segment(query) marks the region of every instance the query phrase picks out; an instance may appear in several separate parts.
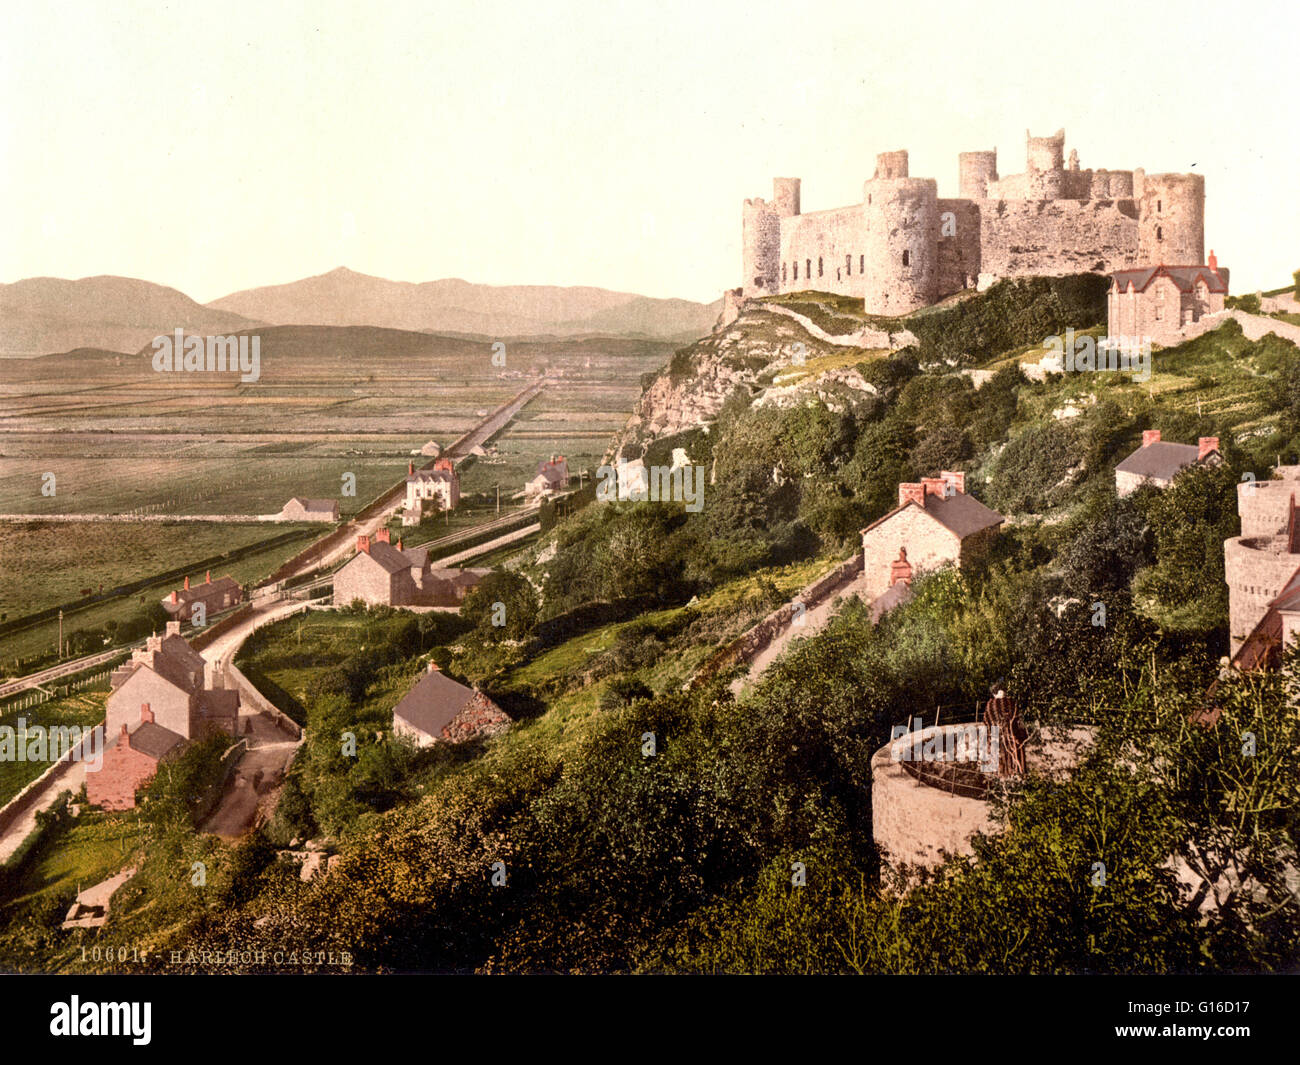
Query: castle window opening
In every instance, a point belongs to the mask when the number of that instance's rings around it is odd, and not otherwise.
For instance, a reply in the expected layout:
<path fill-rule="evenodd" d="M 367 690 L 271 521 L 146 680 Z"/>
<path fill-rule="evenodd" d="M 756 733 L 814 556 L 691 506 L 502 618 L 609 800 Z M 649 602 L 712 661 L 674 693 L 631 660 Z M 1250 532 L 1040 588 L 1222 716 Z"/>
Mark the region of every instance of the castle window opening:
<path fill-rule="evenodd" d="M 818 276 L 822 277 L 824 272 L 823 259 L 822 257 L 818 257 Z"/>
<path fill-rule="evenodd" d="M 811 260 L 809 257 L 805 262 L 805 277 L 810 280 L 812 276 L 811 265 Z"/>
<path fill-rule="evenodd" d="M 860 274 L 865 273 L 865 254 L 860 255 L 860 266 L 859 270 Z"/>
<path fill-rule="evenodd" d="M 793 280 L 797 281 L 799 278 L 798 264 L 796 259 L 793 264 Z"/>
<path fill-rule="evenodd" d="M 1158 199 L 1157 202 L 1157 213 L 1162 213 L 1162 201 Z"/>
<path fill-rule="evenodd" d="M 782 265 L 782 271 L 781 278 L 783 284 L 787 281 L 787 264 L 783 262 Z"/>
<path fill-rule="evenodd" d="M 1156 228 L 1156 238 L 1159 242 L 1163 239 L 1162 232 L 1162 227 L 1158 226 Z"/>
<path fill-rule="evenodd" d="M 846 276 L 851 276 L 851 254 L 846 254 L 845 270 Z"/>
<path fill-rule="evenodd" d="M 910 265 L 910 253 L 908 250 L 904 250 L 902 254 L 902 265 L 906 267 Z"/>

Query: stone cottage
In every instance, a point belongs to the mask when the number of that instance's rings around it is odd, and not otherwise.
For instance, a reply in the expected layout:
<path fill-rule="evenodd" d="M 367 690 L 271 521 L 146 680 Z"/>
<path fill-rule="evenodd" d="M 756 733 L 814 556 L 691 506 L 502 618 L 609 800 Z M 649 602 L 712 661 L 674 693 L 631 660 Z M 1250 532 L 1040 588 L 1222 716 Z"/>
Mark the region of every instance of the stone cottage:
<path fill-rule="evenodd" d="M 861 531 L 864 559 L 864 592 L 874 601 L 902 579 L 901 561 L 906 567 L 906 582 L 910 584 L 911 577 L 949 563 L 960 566 L 985 551 L 1005 518 L 965 492 L 965 473 L 945 471 L 937 478 L 926 478 L 917 483 L 900 483 L 897 507 Z"/>
<path fill-rule="evenodd" d="M 237 691 L 225 689 L 220 675 L 179 635 L 180 622 L 172 621 L 163 637 L 154 636 L 110 677 L 111 693 L 106 704 L 105 741 L 108 745 L 98 771 L 87 766 L 86 781 L 88 801 L 113 811 L 134 808 L 136 791 L 151 779 L 160 763 L 179 754 L 188 742 L 219 733 L 235 736 L 238 726 L 239 697 Z"/>
<path fill-rule="evenodd" d="M 183 587 L 173 591 L 161 601 L 169 616 L 185 621 L 196 620 L 195 604 L 202 604 L 202 623 L 206 624 L 212 616 L 239 604 L 243 601 L 243 590 L 230 574 L 214 582 L 207 570 L 204 583 L 192 587 L 188 576 L 184 577 Z"/>
<path fill-rule="evenodd" d="M 1228 290 L 1228 270 L 1219 266 L 1212 250 L 1206 266 L 1155 266 L 1114 272 L 1108 295 L 1108 333 L 1110 337 L 1149 338 L 1152 342 L 1168 345 L 1180 343 L 1184 338 L 1183 327 L 1200 321 L 1203 317 L 1222 311 Z"/>
<path fill-rule="evenodd" d="M 357 537 L 357 555 L 335 573 L 333 599 L 334 606 L 346 606 L 357 600 L 367 604 L 400 607 L 455 607 L 492 570 L 485 568 L 438 568 L 430 561 L 426 546 L 404 549 L 401 539 L 394 547 L 388 529 L 379 529 L 374 538 L 365 535 Z"/>
<path fill-rule="evenodd" d="M 1200 437 L 1197 445 L 1162 442 L 1160 429 L 1143 431 L 1142 445 L 1118 464 L 1115 469 L 1116 492 L 1120 499 L 1130 494 L 1145 483 L 1161 489 L 1167 488 L 1181 471 L 1193 465 L 1217 466 L 1222 462 L 1218 437 Z"/>
<path fill-rule="evenodd" d="M 396 735 L 409 737 L 422 747 L 441 741 L 460 742 L 468 739 L 495 735 L 510 727 L 510 718 L 480 691 L 456 682 L 441 672 L 435 663 L 430 662 L 427 671 L 395 707 L 393 714 L 393 730 Z"/>
<path fill-rule="evenodd" d="M 568 486 L 569 476 L 566 457 L 553 454 L 548 461 L 539 462 L 536 476 L 525 485 L 525 499 L 530 500 L 548 497 L 562 491 Z"/>
<path fill-rule="evenodd" d="M 337 522 L 339 518 L 339 508 L 336 500 L 326 499 L 311 499 L 300 497 L 293 497 L 284 506 L 277 516 L 278 521 L 327 522 Z"/>

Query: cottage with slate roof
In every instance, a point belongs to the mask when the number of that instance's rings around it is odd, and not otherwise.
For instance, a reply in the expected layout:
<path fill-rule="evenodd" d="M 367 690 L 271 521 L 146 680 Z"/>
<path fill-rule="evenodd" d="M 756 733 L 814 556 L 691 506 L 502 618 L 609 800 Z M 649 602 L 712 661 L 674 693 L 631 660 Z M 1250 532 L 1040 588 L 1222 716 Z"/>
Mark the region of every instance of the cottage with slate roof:
<path fill-rule="evenodd" d="M 111 693 L 106 703 L 105 742 L 109 744 L 98 772 L 88 768 L 86 782 L 88 800 L 107 809 L 129 809 L 135 805 L 135 792 L 152 777 L 159 763 L 180 752 L 188 742 L 219 733 L 236 735 L 240 700 L 237 692 L 224 687 L 223 677 L 180 636 L 180 621 L 170 621 L 164 637 L 153 636 L 110 676 Z"/>
<path fill-rule="evenodd" d="M 864 592 L 873 601 L 887 594 L 902 596 L 904 589 L 889 590 L 896 585 L 910 586 L 913 576 L 950 563 L 960 566 L 986 551 L 1005 518 L 965 492 L 964 472 L 943 471 L 939 478 L 926 478 L 918 483 L 899 483 L 899 506 L 861 531 L 864 557 Z"/>
<path fill-rule="evenodd" d="M 337 501 L 329 499 L 311 499 L 300 497 L 293 497 L 286 503 L 276 518 L 280 521 L 324 522 L 338 522 L 340 514 Z"/>
<path fill-rule="evenodd" d="M 396 735 L 409 737 L 421 747 L 440 741 L 461 742 L 468 739 L 495 735 L 510 727 L 510 718 L 481 692 L 452 680 L 440 671 L 435 663 L 430 662 L 427 671 L 393 710 L 393 730 Z"/>
<path fill-rule="evenodd" d="M 460 500 L 460 483 L 452 459 L 439 457 L 431 470 L 415 470 L 413 462 L 408 463 L 408 474 L 406 480 L 406 501 L 402 521 L 403 525 L 412 525 L 420 523 L 426 506 L 436 512 L 453 510 Z"/>
<path fill-rule="evenodd" d="M 161 601 L 164 609 L 171 617 L 206 625 L 212 616 L 239 604 L 243 601 L 243 590 L 230 574 L 214 582 L 208 570 L 203 584 L 192 587 L 188 575 L 184 579 L 183 587 L 173 591 Z M 195 611 L 195 604 L 203 604 L 198 615 Z"/>
<path fill-rule="evenodd" d="M 1177 344 L 1184 339 L 1182 329 L 1208 315 L 1223 311 L 1228 288 L 1229 270 L 1219 267 L 1212 250 L 1207 266 L 1155 266 L 1114 272 L 1108 295 L 1108 333 L 1111 338 L 1148 338 L 1153 342 L 1168 345 Z"/>
<path fill-rule="evenodd" d="M 388 529 L 382 528 L 372 538 L 364 535 L 357 538 L 357 555 L 335 574 L 333 600 L 334 606 L 347 606 L 358 599 L 367 604 L 400 607 L 455 607 L 492 570 L 484 568 L 453 569 L 435 567 L 429 558 L 426 546 L 404 549 L 401 540 L 393 547 Z"/>
<path fill-rule="evenodd" d="M 1167 488 L 1181 471 L 1193 465 L 1217 466 L 1223 462 L 1217 437 L 1200 437 L 1197 446 L 1161 441 L 1161 430 L 1144 430 L 1141 447 L 1120 462 L 1115 468 L 1116 492 L 1120 498 L 1128 496 L 1144 483 L 1162 489 Z"/>

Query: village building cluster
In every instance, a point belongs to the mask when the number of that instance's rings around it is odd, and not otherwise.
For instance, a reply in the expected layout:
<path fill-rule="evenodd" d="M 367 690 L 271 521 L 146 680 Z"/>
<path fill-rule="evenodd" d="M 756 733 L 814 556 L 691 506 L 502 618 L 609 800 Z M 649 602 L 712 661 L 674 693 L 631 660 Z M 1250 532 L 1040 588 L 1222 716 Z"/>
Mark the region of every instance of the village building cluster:
<path fill-rule="evenodd" d="M 137 791 L 154 776 L 160 763 L 178 755 L 189 742 L 220 733 L 236 736 L 240 703 L 238 692 L 225 687 L 223 675 L 199 655 L 180 634 L 180 621 L 169 621 L 163 636 L 153 636 L 110 676 L 111 693 L 106 704 L 105 741 L 107 745 L 99 770 L 86 770 L 87 800 L 110 811 L 134 808 Z"/>

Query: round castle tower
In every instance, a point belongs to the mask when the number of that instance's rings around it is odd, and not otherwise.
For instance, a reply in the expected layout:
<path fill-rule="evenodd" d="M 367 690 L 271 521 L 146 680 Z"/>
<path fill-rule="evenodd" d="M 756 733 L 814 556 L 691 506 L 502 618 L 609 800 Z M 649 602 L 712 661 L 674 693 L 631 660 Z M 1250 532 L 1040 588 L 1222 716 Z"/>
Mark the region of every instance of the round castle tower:
<path fill-rule="evenodd" d="M 1197 174 L 1144 174 L 1135 183 L 1135 191 L 1138 198 L 1138 235 L 1140 260 L 1146 265 L 1200 265 L 1204 263 L 1204 215 L 1205 193 L 1204 176 Z"/>
<path fill-rule="evenodd" d="M 987 195 L 987 187 L 989 183 L 998 181 L 997 160 L 996 150 L 989 151 L 974 151 L 959 153 L 959 197 L 965 199 L 985 199 Z"/>
<path fill-rule="evenodd" d="M 864 183 L 865 258 L 867 283 L 864 294 L 865 311 L 872 314 L 893 315 L 905 314 L 935 302 L 937 286 L 937 238 L 939 223 L 937 183 L 934 179 L 913 179 L 908 176 L 907 152 L 889 152 L 878 156 L 876 177 Z"/>
<path fill-rule="evenodd" d="M 780 219 L 800 214 L 801 178 L 775 178 L 773 199 L 770 203 L 760 198 L 744 200 L 742 224 L 742 291 L 744 296 L 757 296 L 773 294 L 779 291 L 781 233 Z"/>
<path fill-rule="evenodd" d="M 1291 553 L 1289 531 L 1293 501 L 1300 501 L 1300 467 L 1277 467 L 1272 479 L 1241 483 L 1237 487 L 1241 534 L 1224 542 L 1225 580 L 1229 587 L 1230 654 L 1235 655 L 1246 638 L 1264 616 L 1270 601 L 1275 598 L 1300 566 L 1300 554 Z"/>

